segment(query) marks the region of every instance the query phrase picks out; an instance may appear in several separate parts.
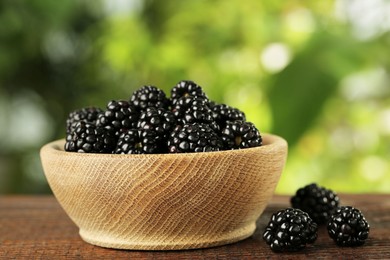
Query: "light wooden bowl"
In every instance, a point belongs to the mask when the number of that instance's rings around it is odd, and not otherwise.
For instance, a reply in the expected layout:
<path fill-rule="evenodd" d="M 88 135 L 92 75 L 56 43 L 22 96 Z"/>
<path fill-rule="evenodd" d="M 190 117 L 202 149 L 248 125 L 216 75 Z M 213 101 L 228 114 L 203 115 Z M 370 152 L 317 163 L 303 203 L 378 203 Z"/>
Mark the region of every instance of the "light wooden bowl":
<path fill-rule="evenodd" d="M 263 211 L 273 194 L 284 166 L 287 154 L 287 142 L 278 136 L 264 134 L 263 139 L 263 146 L 248 149 L 203 153 L 136 155 L 98 154 L 71 153 L 63 151 L 64 139 L 46 144 L 41 150 L 41 159 L 46 177 L 55 196 L 69 216 L 79 228 L 80 235 L 86 242 L 103 247 L 123 249 L 150 250 L 171 250 L 209 247 L 231 243 L 244 239 L 252 235 L 256 227 L 256 221 Z"/>

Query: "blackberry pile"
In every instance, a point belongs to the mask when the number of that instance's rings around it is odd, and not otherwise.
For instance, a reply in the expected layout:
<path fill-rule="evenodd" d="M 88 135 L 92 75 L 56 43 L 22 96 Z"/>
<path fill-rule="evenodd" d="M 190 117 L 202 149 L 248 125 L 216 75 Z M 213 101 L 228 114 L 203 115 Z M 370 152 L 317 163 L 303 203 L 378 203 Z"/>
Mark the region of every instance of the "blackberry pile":
<path fill-rule="evenodd" d="M 369 234 L 369 225 L 361 211 L 351 206 L 339 206 L 339 197 L 331 190 L 318 186 L 315 182 L 297 190 L 296 194 L 291 197 L 290 201 L 293 208 L 288 208 L 277 212 L 273 214 L 263 234 L 263 238 L 274 252 L 297 251 L 303 249 L 309 243 L 313 243 L 317 236 L 317 226 L 325 225 L 331 239 L 339 246 L 348 246 L 350 247 L 363 245 Z"/>
<path fill-rule="evenodd" d="M 245 114 L 238 109 L 224 104 L 218 104 L 208 98 L 202 87 L 192 81 L 182 80 L 172 87 L 170 92 L 171 96 L 167 97 L 164 91 L 154 86 L 143 86 L 134 92 L 128 100 L 112 100 L 108 102 L 105 110 L 94 107 L 89 107 L 76 110 L 69 114 L 66 124 L 66 141 L 64 149 L 69 152 L 132 154 L 180 153 L 199 152 L 208 152 L 224 150 L 249 148 L 262 145 L 262 138 L 258 129 L 250 122 L 246 121 Z"/>

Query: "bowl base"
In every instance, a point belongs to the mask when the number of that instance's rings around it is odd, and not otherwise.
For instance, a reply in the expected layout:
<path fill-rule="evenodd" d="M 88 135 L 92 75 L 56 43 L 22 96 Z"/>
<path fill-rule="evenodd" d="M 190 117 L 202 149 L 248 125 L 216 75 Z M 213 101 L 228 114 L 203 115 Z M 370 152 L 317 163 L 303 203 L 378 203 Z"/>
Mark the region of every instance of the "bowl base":
<path fill-rule="evenodd" d="M 178 250 L 195 249 L 206 248 L 234 243 L 250 237 L 254 232 L 256 228 L 255 224 L 243 228 L 222 234 L 217 238 L 208 239 L 200 238 L 186 239 L 188 240 L 183 239 L 171 242 L 155 240 L 145 241 L 129 240 L 117 238 L 115 239 L 111 237 L 94 234 L 84 230 L 80 229 L 79 234 L 84 241 L 93 245 L 109 248 L 131 250 Z"/>

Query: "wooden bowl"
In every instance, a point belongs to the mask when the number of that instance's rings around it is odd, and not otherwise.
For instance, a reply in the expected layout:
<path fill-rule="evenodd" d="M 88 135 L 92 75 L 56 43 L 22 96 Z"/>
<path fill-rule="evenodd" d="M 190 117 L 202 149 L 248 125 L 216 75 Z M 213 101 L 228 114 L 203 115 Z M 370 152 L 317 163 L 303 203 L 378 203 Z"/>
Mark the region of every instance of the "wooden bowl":
<path fill-rule="evenodd" d="M 79 228 L 79 234 L 86 242 L 103 247 L 142 250 L 169 250 L 201 248 L 233 243 L 251 236 L 256 229 L 256 221 L 263 211 L 273 194 L 284 166 L 287 154 L 287 142 L 279 136 L 264 134 L 263 139 L 263 146 L 248 149 L 202 153 L 163 154 L 143 155 L 93 154 L 64 152 L 63 148 L 65 140 L 60 140 L 46 144 L 41 150 L 41 159 L 46 177 L 51 188 L 58 201 L 69 216 Z"/>

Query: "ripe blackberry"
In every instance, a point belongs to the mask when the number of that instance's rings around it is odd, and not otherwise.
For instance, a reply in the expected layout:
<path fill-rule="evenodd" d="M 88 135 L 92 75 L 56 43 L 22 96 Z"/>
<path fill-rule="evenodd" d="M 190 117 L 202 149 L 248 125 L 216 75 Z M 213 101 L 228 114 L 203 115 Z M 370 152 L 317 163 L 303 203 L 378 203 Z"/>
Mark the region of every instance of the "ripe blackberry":
<path fill-rule="evenodd" d="M 176 126 L 172 132 L 168 141 L 168 148 L 170 153 L 179 153 L 200 152 L 204 152 L 219 151 L 221 148 L 221 142 L 219 136 L 214 132 L 212 128 L 205 124 L 194 123 L 196 124 L 188 124 L 180 125 Z"/>
<path fill-rule="evenodd" d="M 207 98 L 206 94 L 203 92 L 202 87 L 201 87 L 195 83 L 196 82 L 185 80 L 181 80 L 183 81 L 178 82 L 176 86 L 174 86 L 171 90 L 171 101 L 172 105 L 175 105 L 181 97 L 193 96 L 193 97 L 197 96 L 198 97 L 203 97 Z"/>
<path fill-rule="evenodd" d="M 116 139 L 114 135 L 109 131 L 103 128 L 95 126 L 94 124 L 87 123 L 83 121 L 79 121 L 75 127 L 73 132 L 67 134 L 66 138 L 66 142 L 64 147 L 65 151 L 73 152 L 96 153 L 111 153 L 115 147 L 116 143 Z"/>
<path fill-rule="evenodd" d="M 165 92 L 162 90 L 154 86 L 144 86 L 134 92 L 130 98 L 130 102 L 139 110 L 143 110 L 149 107 L 163 108 L 168 109 L 169 105 L 169 100 L 166 96 Z"/>
<path fill-rule="evenodd" d="M 328 235 L 334 240 L 337 245 L 342 246 L 358 246 L 363 245 L 365 241 L 368 237 L 369 231 L 369 225 L 362 213 L 357 209 L 353 207 L 349 206 L 343 206 L 339 207 L 331 217 L 327 225 Z"/>
<path fill-rule="evenodd" d="M 222 129 L 226 126 L 227 121 L 234 121 L 238 120 L 242 121 L 246 121 L 246 117 L 244 113 L 238 109 L 232 107 L 225 104 L 213 104 L 215 105 L 211 106 L 211 110 L 214 112 L 213 115 L 214 116 L 216 121 Z"/>
<path fill-rule="evenodd" d="M 112 132 L 117 136 L 119 136 L 121 132 L 131 129 L 135 128 L 139 117 L 139 113 L 134 106 L 127 101 L 123 100 L 115 101 L 117 100 L 112 100 L 107 104 L 107 108 L 105 112 L 100 114 L 97 121 L 97 125 L 100 127 L 103 127 Z"/>
<path fill-rule="evenodd" d="M 186 111 L 192 107 L 194 106 L 199 107 L 208 107 L 209 105 L 209 101 L 207 97 L 203 96 L 184 96 L 180 98 L 179 98 L 176 103 L 172 107 L 172 111 L 174 114 L 176 118 L 183 118 Z"/>
<path fill-rule="evenodd" d="M 68 117 L 66 121 L 66 133 L 68 134 L 72 132 L 77 124 L 77 123 L 81 121 L 86 122 L 93 124 L 95 124 L 99 114 L 103 112 L 103 110 L 99 108 L 93 107 L 87 107 L 75 110 L 70 113 L 69 113 Z"/>
<path fill-rule="evenodd" d="M 308 213 L 311 218 L 318 224 L 323 224 L 327 222 L 331 215 L 339 205 L 339 197 L 334 192 L 323 187 L 319 187 L 317 184 L 313 183 L 297 190 L 296 194 L 290 199 L 292 207 L 300 209 Z"/>
<path fill-rule="evenodd" d="M 167 139 L 170 133 L 177 124 L 176 118 L 171 111 L 160 108 L 149 107 L 145 111 L 141 113 L 137 126 L 138 129 L 150 129 L 156 132 L 157 136 L 156 137 L 156 141 L 162 146 L 166 146 Z M 167 149 L 162 149 L 165 150 Z"/>
<path fill-rule="evenodd" d="M 281 210 L 273 214 L 263 234 L 263 238 L 273 251 L 277 252 L 290 251 L 297 251 L 303 249 L 308 244 L 314 243 L 317 238 L 317 232 L 318 228 L 316 223 L 310 218 L 308 214 L 298 209 L 288 208 L 287 209 Z"/>
<path fill-rule="evenodd" d="M 232 149 L 241 149 L 259 146 L 263 145 L 262 144 L 262 138 L 258 130 L 253 123 L 237 120 L 235 121 L 231 121 L 227 122 L 225 128 L 222 129 L 221 134 L 222 141 L 225 149 L 229 150 Z"/>
<path fill-rule="evenodd" d="M 159 146 L 157 141 L 156 143 L 157 133 L 150 129 L 131 129 L 122 133 L 119 137 L 116 148 L 114 151 L 115 154 L 147 154 L 162 153 Z"/>
<path fill-rule="evenodd" d="M 220 129 L 219 126 L 214 119 L 213 114 L 213 113 L 207 106 L 199 105 L 193 105 L 187 109 L 184 113 L 181 118 L 178 118 L 179 123 L 186 124 L 195 124 L 193 123 L 205 124 L 209 125 L 214 131 L 219 132 Z"/>

